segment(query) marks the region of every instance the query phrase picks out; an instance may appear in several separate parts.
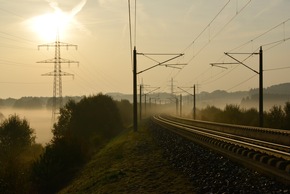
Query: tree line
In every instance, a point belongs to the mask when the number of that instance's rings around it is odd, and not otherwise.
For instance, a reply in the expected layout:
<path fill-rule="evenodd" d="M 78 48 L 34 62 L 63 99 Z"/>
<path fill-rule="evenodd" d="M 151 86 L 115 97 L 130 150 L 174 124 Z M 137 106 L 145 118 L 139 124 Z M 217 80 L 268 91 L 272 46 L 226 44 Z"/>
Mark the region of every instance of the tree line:
<path fill-rule="evenodd" d="M 95 96 L 85 97 L 78 102 L 71 100 L 60 110 L 60 115 L 57 123 L 55 123 L 52 130 L 53 136 L 51 142 L 44 147 L 35 143 L 35 135 L 33 130 L 26 119 L 20 119 L 17 115 L 13 115 L 3 121 L 0 126 L 0 191 L 3 193 L 55 193 L 68 183 L 71 179 L 91 157 L 95 153 L 111 139 L 121 132 L 125 125 L 132 123 L 132 105 L 126 100 L 116 102 L 111 97 L 101 94 Z"/>
<path fill-rule="evenodd" d="M 232 124 L 244 125 L 255 126 L 259 126 L 259 114 L 256 108 L 244 109 L 241 108 L 237 105 L 226 105 L 224 109 L 217 108 L 213 106 L 208 106 L 204 109 L 198 110 L 197 115 L 197 119 L 216 122 Z M 279 105 L 275 105 L 266 112 L 266 110 L 263 114 L 264 118 L 264 127 L 271 128 L 290 130 L 290 102 L 286 102 L 283 107 Z"/>

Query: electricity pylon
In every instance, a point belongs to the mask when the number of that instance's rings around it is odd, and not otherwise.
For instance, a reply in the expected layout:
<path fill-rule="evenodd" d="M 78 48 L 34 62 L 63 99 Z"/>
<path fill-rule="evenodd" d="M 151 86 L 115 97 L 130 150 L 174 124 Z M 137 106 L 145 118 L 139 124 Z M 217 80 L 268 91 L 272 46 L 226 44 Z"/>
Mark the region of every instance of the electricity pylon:
<path fill-rule="evenodd" d="M 59 111 L 63 104 L 62 103 L 62 76 L 73 76 L 75 75 L 69 73 L 61 71 L 61 65 L 62 63 L 66 63 L 70 64 L 71 63 L 75 63 L 79 64 L 79 62 L 61 58 L 61 47 L 66 47 L 67 49 L 70 47 L 75 47 L 75 49 L 77 49 L 77 45 L 67 44 L 69 43 L 64 43 L 59 41 L 59 37 L 57 34 L 56 41 L 50 44 L 38 45 L 38 49 L 42 47 L 46 47 L 48 50 L 51 46 L 55 48 L 55 57 L 51 59 L 49 59 L 42 61 L 36 62 L 39 63 L 53 63 L 54 65 L 54 69 L 53 71 L 48 73 L 42 74 L 42 76 L 53 76 L 53 87 L 52 116 L 52 120 L 53 124 L 56 120 L 56 117 L 59 113 Z"/>

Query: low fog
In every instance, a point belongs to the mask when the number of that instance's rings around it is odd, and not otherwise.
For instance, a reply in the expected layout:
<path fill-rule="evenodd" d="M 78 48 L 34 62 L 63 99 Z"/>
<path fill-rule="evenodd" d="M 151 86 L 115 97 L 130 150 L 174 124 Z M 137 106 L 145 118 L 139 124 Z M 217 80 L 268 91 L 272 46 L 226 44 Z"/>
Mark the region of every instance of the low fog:
<path fill-rule="evenodd" d="M 4 116 L 4 118 L 7 118 L 11 115 L 15 114 L 19 116 L 21 119 L 25 118 L 29 123 L 31 128 L 33 128 L 35 132 L 36 138 L 36 143 L 39 143 L 44 145 L 50 141 L 52 137 L 52 131 L 51 133 L 52 125 L 52 119 L 51 121 L 52 115 L 52 111 L 48 109 L 45 108 L 41 109 L 25 109 L 5 108 L 1 108 L 0 111 Z M 2 120 L 3 118 L 0 118 Z"/>

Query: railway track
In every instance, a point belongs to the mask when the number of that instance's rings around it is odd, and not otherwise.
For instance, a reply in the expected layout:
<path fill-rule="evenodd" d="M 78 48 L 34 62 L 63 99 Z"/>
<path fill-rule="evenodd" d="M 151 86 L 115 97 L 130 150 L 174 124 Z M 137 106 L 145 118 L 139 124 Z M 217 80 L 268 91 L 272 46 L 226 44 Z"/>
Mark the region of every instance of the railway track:
<path fill-rule="evenodd" d="M 153 122 L 158 125 L 201 145 L 209 148 L 247 167 L 290 185 L 290 132 L 283 130 L 279 130 L 253 127 L 223 124 L 210 122 L 199 121 L 164 115 L 160 115 L 152 118 Z"/>

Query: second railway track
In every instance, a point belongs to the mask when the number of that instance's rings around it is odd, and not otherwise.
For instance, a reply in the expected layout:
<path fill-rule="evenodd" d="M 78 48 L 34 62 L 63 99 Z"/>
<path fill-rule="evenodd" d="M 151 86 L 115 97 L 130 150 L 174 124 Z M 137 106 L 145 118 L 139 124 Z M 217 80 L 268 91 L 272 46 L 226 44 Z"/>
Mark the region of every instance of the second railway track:
<path fill-rule="evenodd" d="M 208 122 L 198 121 L 165 115 L 161 116 L 157 116 L 153 117 L 153 122 L 158 125 L 186 138 L 194 142 L 209 148 L 247 167 L 290 185 L 290 148 L 289 144 L 290 138 L 290 132 L 282 130 L 268 129 L 232 125 L 230 125 Z"/>

